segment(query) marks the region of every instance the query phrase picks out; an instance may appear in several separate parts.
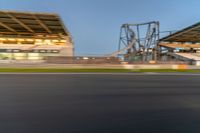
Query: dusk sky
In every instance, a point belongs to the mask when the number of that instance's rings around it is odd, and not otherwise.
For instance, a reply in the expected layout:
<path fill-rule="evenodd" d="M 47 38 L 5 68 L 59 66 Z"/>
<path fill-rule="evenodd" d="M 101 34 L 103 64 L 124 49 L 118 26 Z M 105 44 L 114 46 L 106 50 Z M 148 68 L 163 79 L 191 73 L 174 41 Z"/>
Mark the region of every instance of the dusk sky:
<path fill-rule="evenodd" d="M 176 30 L 180 29 L 193 24 L 200 21 L 200 0 L 0 0 L 0 4 L 1 10 L 33 11 L 34 12 L 49 12 L 58 13 L 62 18 L 65 24 L 71 33 L 75 44 L 75 55 L 100 55 L 112 53 L 112 52 L 117 50 L 119 35 L 120 26 L 124 23 L 138 23 L 152 21 L 160 21 L 161 31 Z"/>

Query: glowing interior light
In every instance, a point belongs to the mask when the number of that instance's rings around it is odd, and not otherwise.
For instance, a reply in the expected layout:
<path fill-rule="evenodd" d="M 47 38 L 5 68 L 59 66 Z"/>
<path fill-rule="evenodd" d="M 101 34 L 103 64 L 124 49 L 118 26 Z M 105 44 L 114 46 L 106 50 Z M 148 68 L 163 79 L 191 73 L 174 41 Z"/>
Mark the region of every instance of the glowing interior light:
<path fill-rule="evenodd" d="M 59 40 L 52 40 L 52 42 L 59 42 Z"/>
<path fill-rule="evenodd" d="M 16 39 L 10 38 L 10 39 L 7 40 L 11 41 L 16 41 Z"/>
<path fill-rule="evenodd" d="M 51 42 L 51 40 L 45 40 L 45 42 Z"/>
<path fill-rule="evenodd" d="M 68 41 L 64 40 L 60 40 L 60 42 L 63 42 L 64 43 Z"/>
<path fill-rule="evenodd" d="M 31 42 L 35 41 L 32 39 L 26 39 L 26 41 Z"/>
<path fill-rule="evenodd" d="M 38 42 L 42 42 L 44 40 L 40 39 L 37 39 L 34 41 Z"/>
<path fill-rule="evenodd" d="M 19 41 L 26 41 L 23 39 L 16 39 Z"/>
<path fill-rule="evenodd" d="M 7 39 L 3 38 L 0 38 L 1 41 L 5 41 Z"/>

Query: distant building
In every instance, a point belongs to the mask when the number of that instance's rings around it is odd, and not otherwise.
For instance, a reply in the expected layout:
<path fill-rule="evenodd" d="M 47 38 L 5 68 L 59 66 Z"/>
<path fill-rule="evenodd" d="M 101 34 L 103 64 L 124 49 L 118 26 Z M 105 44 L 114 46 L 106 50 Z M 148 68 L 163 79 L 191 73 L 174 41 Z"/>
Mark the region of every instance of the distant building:
<path fill-rule="evenodd" d="M 0 59 L 5 59 L 24 60 L 28 59 L 29 60 L 35 60 L 44 59 L 48 56 L 67 56 L 65 57 L 73 56 L 74 48 L 71 36 L 69 32 L 65 27 L 61 19 L 57 14 L 45 13 L 20 12 L 12 11 L 0 11 Z"/>

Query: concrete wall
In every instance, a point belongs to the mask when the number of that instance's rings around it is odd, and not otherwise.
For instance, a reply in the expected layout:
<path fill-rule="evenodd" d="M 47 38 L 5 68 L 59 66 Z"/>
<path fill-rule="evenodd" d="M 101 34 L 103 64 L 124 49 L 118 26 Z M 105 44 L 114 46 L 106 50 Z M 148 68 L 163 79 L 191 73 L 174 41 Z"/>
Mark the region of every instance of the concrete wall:
<path fill-rule="evenodd" d="M 74 56 L 74 46 L 71 44 L 69 45 L 65 48 L 64 48 L 60 51 L 59 56 L 66 56 L 70 57 Z"/>
<path fill-rule="evenodd" d="M 108 57 L 110 58 L 106 57 L 64 57 L 66 56 L 60 57 L 56 57 L 50 56 L 45 59 L 47 59 L 47 63 L 60 64 L 119 64 L 121 63 L 119 59 L 115 57 Z"/>

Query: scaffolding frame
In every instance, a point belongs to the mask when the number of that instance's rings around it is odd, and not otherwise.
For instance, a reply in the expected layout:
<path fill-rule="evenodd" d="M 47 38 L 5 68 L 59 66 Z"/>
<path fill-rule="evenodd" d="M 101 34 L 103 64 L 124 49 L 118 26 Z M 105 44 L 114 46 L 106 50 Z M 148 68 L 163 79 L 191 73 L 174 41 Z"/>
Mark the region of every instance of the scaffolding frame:
<path fill-rule="evenodd" d="M 150 22 L 137 24 L 123 24 L 121 27 L 120 32 L 120 36 L 118 48 L 118 56 L 124 55 L 129 58 L 129 57 L 140 56 L 142 61 L 157 60 L 157 55 L 158 45 L 160 30 L 160 25 L 158 21 L 154 21 Z M 149 58 L 150 55 L 152 55 L 152 58 Z M 130 58 L 129 61 L 131 61 Z"/>

